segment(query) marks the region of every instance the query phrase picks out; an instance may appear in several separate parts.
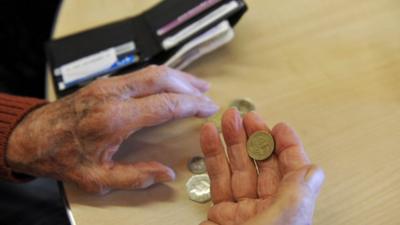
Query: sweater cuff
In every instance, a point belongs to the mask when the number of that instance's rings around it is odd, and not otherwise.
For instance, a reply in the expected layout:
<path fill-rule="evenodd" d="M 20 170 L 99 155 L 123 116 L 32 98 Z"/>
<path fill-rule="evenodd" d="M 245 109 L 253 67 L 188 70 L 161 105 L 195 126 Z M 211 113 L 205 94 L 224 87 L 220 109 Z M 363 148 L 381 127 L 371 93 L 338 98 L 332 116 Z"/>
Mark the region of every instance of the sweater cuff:
<path fill-rule="evenodd" d="M 7 148 L 8 140 L 13 130 L 18 124 L 28 113 L 37 108 L 49 102 L 41 99 L 26 97 L 13 96 L 6 94 L 0 93 L 0 179 L 16 182 L 22 182 L 32 180 L 34 177 L 27 175 L 17 173 L 13 172 L 7 164 L 6 159 L 6 152 Z"/>

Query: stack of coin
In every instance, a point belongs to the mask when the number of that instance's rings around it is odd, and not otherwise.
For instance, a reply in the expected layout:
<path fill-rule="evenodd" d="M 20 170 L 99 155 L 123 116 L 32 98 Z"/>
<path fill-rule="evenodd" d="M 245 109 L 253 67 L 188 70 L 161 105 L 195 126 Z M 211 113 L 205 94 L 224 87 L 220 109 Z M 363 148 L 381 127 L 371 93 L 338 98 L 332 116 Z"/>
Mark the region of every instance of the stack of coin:
<path fill-rule="evenodd" d="M 210 190 L 210 180 L 206 172 L 207 172 L 204 157 L 198 156 L 194 156 L 188 163 L 188 168 L 193 174 L 197 174 L 190 177 L 186 184 L 186 187 L 189 198 L 194 201 L 199 203 L 203 203 L 208 201 L 211 199 Z"/>
<path fill-rule="evenodd" d="M 265 131 L 257 131 L 250 136 L 247 142 L 247 151 L 249 156 L 255 160 L 264 160 L 266 159 L 273 153 L 275 145 L 274 140 L 271 134 Z"/>

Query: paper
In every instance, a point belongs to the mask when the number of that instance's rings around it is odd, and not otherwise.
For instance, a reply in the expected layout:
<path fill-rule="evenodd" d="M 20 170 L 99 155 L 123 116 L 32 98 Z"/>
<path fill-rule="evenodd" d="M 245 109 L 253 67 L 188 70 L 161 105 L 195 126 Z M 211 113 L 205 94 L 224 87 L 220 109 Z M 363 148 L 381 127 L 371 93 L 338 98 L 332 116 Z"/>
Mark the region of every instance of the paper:
<path fill-rule="evenodd" d="M 174 35 L 163 40 L 162 45 L 165 50 L 171 49 L 177 45 L 181 42 L 202 29 L 206 27 L 212 23 L 226 15 L 230 12 L 234 10 L 239 7 L 239 3 L 235 1 L 231 1 L 231 2 L 225 4 L 221 6 L 206 16 L 195 22 L 190 25 Z"/>
<path fill-rule="evenodd" d="M 191 9 L 172 21 L 168 23 L 159 29 L 157 31 L 157 35 L 161 36 L 165 34 L 179 26 L 185 22 L 196 16 L 215 5 L 216 4 L 222 0 L 205 0 L 205 1 L 195 7 Z"/>
<path fill-rule="evenodd" d="M 219 24 L 195 39 L 191 41 L 186 44 L 174 55 L 164 64 L 177 69 L 182 69 L 186 67 L 195 60 L 204 55 L 216 49 L 232 40 L 234 36 L 233 30 L 230 26 L 229 22 L 224 21 Z"/>

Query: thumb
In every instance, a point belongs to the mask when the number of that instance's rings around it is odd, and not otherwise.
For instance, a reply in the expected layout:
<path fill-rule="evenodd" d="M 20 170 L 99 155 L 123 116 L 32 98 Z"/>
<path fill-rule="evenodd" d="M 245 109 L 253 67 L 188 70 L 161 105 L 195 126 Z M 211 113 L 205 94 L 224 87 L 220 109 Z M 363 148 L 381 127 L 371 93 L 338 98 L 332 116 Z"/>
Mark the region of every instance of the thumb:
<path fill-rule="evenodd" d="M 324 180 L 324 173 L 322 169 L 314 165 L 309 165 L 297 170 L 293 171 L 285 175 L 280 184 L 278 192 L 272 205 L 265 210 L 249 224 L 264 224 L 268 221 L 270 224 L 289 225 L 299 225 L 312 224 L 312 221 L 315 204 L 317 198 Z"/>
<path fill-rule="evenodd" d="M 312 224 L 313 214 L 317 198 L 325 177 L 323 170 L 319 167 L 314 165 L 308 165 L 301 169 L 288 174 L 283 179 L 281 183 L 277 198 L 276 206 L 279 212 L 278 221 L 283 222 L 277 224 L 288 224 L 295 225 Z"/>
<path fill-rule="evenodd" d="M 103 186 L 108 189 L 141 189 L 146 188 L 156 183 L 166 182 L 171 181 L 175 179 L 175 175 L 174 171 L 170 168 L 158 162 L 153 161 L 151 162 L 144 162 L 129 164 L 124 164 L 120 163 L 114 164 L 110 166 L 105 166 L 101 175 L 100 182 L 103 183 Z"/>
<path fill-rule="evenodd" d="M 311 165 L 308 169 L 306 174 L 305 175 L 304 179 L 311 192 L 312 195 L 314 195 L 314 198 L 318 197 L 320 190 L 325 179 L 325 175 L 322 169 L 319 167 L 315 165 Z"/>
<path fill-rule="evenodd" d="M 310 203 L 314 203 L 319 193 L 325 177 L 323 170 L 319 167 L 315 165 L 309 165 L 300 169 L 287 174 L 282 180 L 277 195 L 277 201 L 286 206 L 290 208 L 299 204 Z"/>

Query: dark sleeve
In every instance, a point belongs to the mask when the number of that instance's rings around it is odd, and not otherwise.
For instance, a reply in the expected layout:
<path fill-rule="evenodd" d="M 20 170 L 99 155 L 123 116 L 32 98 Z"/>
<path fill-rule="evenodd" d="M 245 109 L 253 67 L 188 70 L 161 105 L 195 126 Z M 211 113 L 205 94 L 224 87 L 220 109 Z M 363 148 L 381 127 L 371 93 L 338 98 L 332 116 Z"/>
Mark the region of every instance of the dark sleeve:
<path fill-rule="evenodd" d="M 8 166 L 6 160 L 6 153 L 8 140 L 13 130 L 22 119 L 30 112 L 36 108 L 43 105 L 48 101 L 40 99 L 27 97 L 22 97 L 16 96 L 0 93 L 0 179 L 11 181 L 18 182 L 24 181 L 32 179 L 32 177 L 20 174 L 13 173 L 13 172 Z"/>

